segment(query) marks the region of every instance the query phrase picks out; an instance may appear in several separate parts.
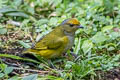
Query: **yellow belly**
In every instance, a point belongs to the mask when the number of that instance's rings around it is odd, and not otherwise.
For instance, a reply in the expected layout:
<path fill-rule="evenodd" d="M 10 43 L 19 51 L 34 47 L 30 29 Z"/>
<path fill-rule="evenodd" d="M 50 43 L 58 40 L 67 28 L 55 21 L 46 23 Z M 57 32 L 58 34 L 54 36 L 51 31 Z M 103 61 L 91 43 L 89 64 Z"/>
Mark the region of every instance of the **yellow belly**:
<path fill-rule="evenodd" d="M 59 56 L 63 53 L 64 49 L 64 47 L 62 47 L 58 49 L 53 49 L 39 50 L 29 49 L 24 53 L 30 53 L 42 56 L 43 57 L 49 59 L 50 58 L 54 58 Z"/>

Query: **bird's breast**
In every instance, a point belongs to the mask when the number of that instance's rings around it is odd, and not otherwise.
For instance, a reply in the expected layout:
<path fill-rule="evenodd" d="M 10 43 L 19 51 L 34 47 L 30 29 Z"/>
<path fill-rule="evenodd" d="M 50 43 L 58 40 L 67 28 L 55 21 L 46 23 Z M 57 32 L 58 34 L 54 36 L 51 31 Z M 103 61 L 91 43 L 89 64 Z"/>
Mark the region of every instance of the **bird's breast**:
<path fill-rule="evenodd" d="M 69 41 L 65 48 L 65 53 L 68 49 L 72 48 L 72 47 L 74 43 L 74 36 L 69 35 L 71 36 L 66 36 L 68 37 L 68 41 Z"/>

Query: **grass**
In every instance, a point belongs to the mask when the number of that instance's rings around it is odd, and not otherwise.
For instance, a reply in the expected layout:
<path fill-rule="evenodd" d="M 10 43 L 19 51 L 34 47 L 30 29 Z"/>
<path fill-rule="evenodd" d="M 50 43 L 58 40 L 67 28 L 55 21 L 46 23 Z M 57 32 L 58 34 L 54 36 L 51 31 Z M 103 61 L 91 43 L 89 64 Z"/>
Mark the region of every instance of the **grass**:
<path fill-rule="evenodd" d="M 74 58 L 74 57 L 70 55 L 70 51 L 67 51 L 68 55 L 58 59 L 52 60 L 53 64 L 55 65 L 57 69 L 52 69 L 48 67 L 46 69 L 46 65 L 41 62 L 40 64 L 33 64 L 35 67 L 34 68 L 29 65 L 24 65 L 21 61 L 13 59 L 1 58 L 0 61 L 1 61 L 0 66 L 0 77 L 1 79 L 12 80 L 30 80 L 28 79 L 37 80 L 35 79 L 42 80 L 96 80 L 106 80 L 115 79 L 115 78 L 119 79 L 120 77 L 119 73 L 120 71 L 116 72 L 113 70 L 115 69 L 119 70 L 120 62 L 119 64 L 120 58 L 120 5 L 120 1 L 118 0 L 23 0 L 0 0 L 0 52 L 2 56 L 3 52 L 5 55 L 10 57 L 9 55 L 19 56 L 23 50 L 23 48 L 27 48 L 32 46 L 32 43 L 38 42 L 40 38 L 51 31 L 52 29 L 58 25 L 65 19 L 73 17 L 77 18 L 80 22 L 85 27 L 82 31 L 81 29 L 76 32 L 75 41 L 75 46 L 73 46 L 72 50 L 77 56 L 78 54 L 77 58 Z M 5 62 L 17 64 L 18 63 L 22 65 L 20 69 L 21 70 L 18 70 L 19 66 L 16 68 L 12 66 L 13 67 L 10 66 L 6 63 Z M 117 77 L 112 73 L 109 75 L 113 77 L 107 77 L 109 72 L 113 72 L 112 71 L 116 73 Z M 40 70 L 43 72 L 31 72 L 31 70 Z M 48 71 L 45 74 L 44 71 Z M 47 60 L 42 60 L 45 61 Z M 25 70 L 28 69 L 27 71 Z"/>

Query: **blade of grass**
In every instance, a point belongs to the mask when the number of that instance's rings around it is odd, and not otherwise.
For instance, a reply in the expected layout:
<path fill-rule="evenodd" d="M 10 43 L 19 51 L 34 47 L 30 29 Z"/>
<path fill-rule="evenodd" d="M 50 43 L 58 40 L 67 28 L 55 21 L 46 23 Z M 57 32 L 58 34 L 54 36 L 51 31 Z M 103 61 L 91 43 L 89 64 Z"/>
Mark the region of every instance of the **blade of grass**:
<path fill-rule="evenodd" d="M 1 54 L 0 52 L 0 57 L 5 57 L 15 59 L 19 60 L 32 62 L 35 63 L 39 64 L 41 63 L 37 61 L 32 59 L 24 58 L 18 56 L 7 54 Z"/>

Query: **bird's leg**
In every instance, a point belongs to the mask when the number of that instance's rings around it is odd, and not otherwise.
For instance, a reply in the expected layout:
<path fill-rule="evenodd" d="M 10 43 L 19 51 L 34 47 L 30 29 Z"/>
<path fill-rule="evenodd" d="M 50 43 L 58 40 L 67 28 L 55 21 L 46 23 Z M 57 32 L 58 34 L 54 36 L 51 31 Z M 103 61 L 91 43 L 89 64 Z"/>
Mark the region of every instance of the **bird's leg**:
<path fill-rule="evenodd" d="M 56 68 L 50 59 L 49 61 L 48 59 L 48 63 L 51 68 L 56 69 Z"/>
<path fill-rule="evenodd" d="M 76 58 L 78 57 L 77 54 L 76 54 L 72 52 L 69 53 Z"/>
<path fill-rule="evenodd" d="M 77 58 L 77 54 L 73 53 L 73 49 L 71 47 L 70 52 L 70 54 L 76 58 Z"/>

